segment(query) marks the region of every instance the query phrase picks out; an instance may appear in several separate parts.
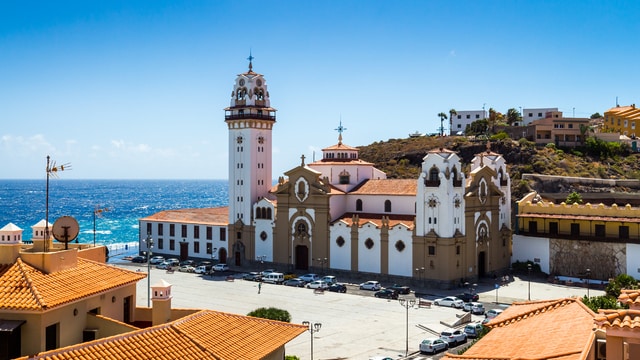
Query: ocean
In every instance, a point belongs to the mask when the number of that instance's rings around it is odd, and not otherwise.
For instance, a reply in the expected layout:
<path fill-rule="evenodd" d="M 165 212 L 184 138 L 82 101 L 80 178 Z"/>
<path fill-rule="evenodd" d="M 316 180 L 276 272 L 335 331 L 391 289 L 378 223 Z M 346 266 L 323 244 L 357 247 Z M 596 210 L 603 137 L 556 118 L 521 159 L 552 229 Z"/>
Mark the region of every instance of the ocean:
<path fill-rule="evenodd" d="M 72 216 L 79 222 L 80 230 L 77 240 L 81 243 L 93 243 L 95 226 L 95 244 L 107 245 L 111 250 L 137 248 L 139 229 L 138 219 L 151 215 L 161 210 L 226 206 L 228 202 L 228 180 L 74 180 L 55 178 L 49 178 L 49 222 L 54 223 L 56 219 L 62 216 Z M 23 230 L 23 241 L 31 240 L 32 234 L 31 227 L 46 217 L 46 179 L 41 180 L 0 180 L 0 229 L 11 222 Z"/>

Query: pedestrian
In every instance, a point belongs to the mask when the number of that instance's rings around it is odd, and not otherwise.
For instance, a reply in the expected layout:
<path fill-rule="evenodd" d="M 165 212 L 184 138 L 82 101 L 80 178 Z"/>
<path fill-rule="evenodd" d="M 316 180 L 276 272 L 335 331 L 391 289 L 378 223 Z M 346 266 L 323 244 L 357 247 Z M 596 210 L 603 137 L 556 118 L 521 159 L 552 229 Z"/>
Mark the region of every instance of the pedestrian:
<path fill-rule="evenodd" d="M 260 294 L 261 290 L 261 282 L 259 282 L 258 285 L 258 294 Z"/>

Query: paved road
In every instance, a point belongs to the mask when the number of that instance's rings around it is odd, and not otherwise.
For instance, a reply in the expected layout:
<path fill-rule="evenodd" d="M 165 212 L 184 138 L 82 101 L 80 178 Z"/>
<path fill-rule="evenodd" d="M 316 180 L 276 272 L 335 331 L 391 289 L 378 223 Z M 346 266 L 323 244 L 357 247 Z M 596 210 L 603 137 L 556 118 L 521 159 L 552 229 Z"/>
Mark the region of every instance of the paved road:
<path fill-rule="evenodd" d="M 463 311 L 435 306 L 431 308 L 404 308 L 398 301 L 374 298 L 371 292 L 361 292 L 350 286 L 346 294 L 327 292 L 318 295 L 309 289 L 263 284 L 259 295 L 257 283 L 243 280 L 226 281 L 226 276 L 203 276 L 195 274 L 176 272 L 170 275 L 163 270 L 151 269 L 151 286 L 162 279 L 172 284 L 172 307 L 207 309 L 242 314 L 246 314 L 260 307 L 274 307 L 286 310 L 291 314 L 293 323 L 308 321 L 322 324 L 320 331 L 313 334 L 314 359 L 368 359 L 373 356 L 384 355 L 396 358 L 403 358 L 408 344 L 408 352 L 416 359 L 428 359 L 432 356 L 416 355 L 419 343 L 425 338 L 432 335 L 426 329 L 438 332 L 447 327 L 440 322 L 453 323 Z M 498 288 L 499 304 L 495 304 L 495 290 L 479 287 L 480 298 L 488 307 L 495 306 L 505 307 L 514 300 L 526 300 L 529 292 L 529 283 L 516 278 L 509 286 Z M 546 299 L 570 296 L 582 296 L 587 290 L 583 288 L 573 288 L 531 281 L 531 299 Z M 311 359 L 311 335 L 308 331 L 287 344 L 285 353 L 305 359 Z M 137 301 L 139 306 L 147 306 L 147 280 L 138 282 Z M 432 291 L 430 295 L 423 295 L 433 300 L 436 296 L 452 295 L 454 291 L 442 291 L 437 294 Z M 123 264 L 118 265 L 147 271 L 146 264 Z M 591 289 L 591 296 L 603 293 Z M 474 315 L 474 320 L 481 321 L 483 317 Z M 485 288 L 494 288 L 488 284 Z"/>

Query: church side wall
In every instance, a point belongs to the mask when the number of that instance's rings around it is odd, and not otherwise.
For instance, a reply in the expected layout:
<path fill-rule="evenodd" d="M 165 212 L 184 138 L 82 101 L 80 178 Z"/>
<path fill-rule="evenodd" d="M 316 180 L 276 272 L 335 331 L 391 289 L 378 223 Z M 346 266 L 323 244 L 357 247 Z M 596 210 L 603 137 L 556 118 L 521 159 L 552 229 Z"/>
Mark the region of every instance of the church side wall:
<path fill-rule="evenodd" d="M 368 224 L 362 225 L 359 231 L 358 254 L 358 271 L 374 273 L 380 273 L 381 269 L 381 244 L 380 233 L 374 224 Z M 371 248 L 367 248 L 366 244 L 368 239 L 371 239 L 373 245 Z"/>
<path fill-rule="evenodd" d="M 413 252 L 412 235 L 412 231 L 404 226 L 399 225 L 389 229 L 388 254 L 388 274 L 411 277 L 413 273 L 413 261 L 412 256 Z"/>
<path fill-rule="evenodd" d="M 329 242 L 330 256 L 331 269 L 351 270 L 351 245 L 350 236 L 351 228 L 347 226 L 344 222 L 339 222 L 330 227 L 330 238 Z M 338 243 L 338 238 L 342 237 L 343 242 L 341 247 Z"/>

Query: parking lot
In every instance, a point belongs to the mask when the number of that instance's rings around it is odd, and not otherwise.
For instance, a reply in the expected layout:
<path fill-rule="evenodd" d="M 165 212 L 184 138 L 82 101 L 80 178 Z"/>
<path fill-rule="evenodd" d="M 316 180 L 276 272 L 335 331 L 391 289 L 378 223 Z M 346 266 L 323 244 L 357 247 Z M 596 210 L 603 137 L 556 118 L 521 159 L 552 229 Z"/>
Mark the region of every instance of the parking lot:
<path fill-rule="evenodd" d="M 314 359 L 366 359 L 378 355 L 402 359 L 407 351 L 415 359 L 439 358 L 433 356 L 416 354 L 420 343 L 425 337 L 433 336 L 446 328 L 442 323 L 454 323 L 463 310 L 434 306 L 430 308 L 408 307 L 402 306 L 399 301 L 375 298 L 372 291 L 360 290 L 354 285 L 348 285 L 347 293 L 318 292 L 308 289 L 269 284 L 262 284 L 260 291 L 257 282 L 241 280 L 241 273 L 226 272 L 215 276 L 176 272 L 170 274 L 163 270 L 151 268 L 151 286 L 162 279 L 172 284 L 172 307 L 205 309 L 244 314 L 261 307 L 274 307 L 286 310 L 291 314 L 293 323 L 308 321 L 322 324 L 320 330 L 313 334 Z M 527 294 L 527 282 L 516 279 L 510 286 L 499 290 L 500 303 L 495 303 L 494 291 L 478 292 L 486 307 L 507 307 L 501 302 L 526 298 Z M 287 344 L 285 353 L 305 359 L 311 359 L 311 335 L 308 331 Z M 537 294 L 536 299 L 570 296 L 574 293 L 570 289 L 544 283 L 531 283 L 530 291 Z M 138 282 L 137 300 L 139 307 L 147 304 L 147 280 Z M 118 265 L 147 272 L 147 264 L 123 263 Z M 441 294 L 422 295 L 432 301 L 438 296 L 452 295 L 444 290 Z M 473 315 L 474 320 L 481 321 L 483 316 Z M 415 297 L 413 293 L 400 297 Z M 234 281 L 229 281 L 229 275 L 233 277 Z M 592 290 L 592 296 L 599 295 Z"/>

